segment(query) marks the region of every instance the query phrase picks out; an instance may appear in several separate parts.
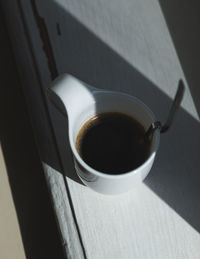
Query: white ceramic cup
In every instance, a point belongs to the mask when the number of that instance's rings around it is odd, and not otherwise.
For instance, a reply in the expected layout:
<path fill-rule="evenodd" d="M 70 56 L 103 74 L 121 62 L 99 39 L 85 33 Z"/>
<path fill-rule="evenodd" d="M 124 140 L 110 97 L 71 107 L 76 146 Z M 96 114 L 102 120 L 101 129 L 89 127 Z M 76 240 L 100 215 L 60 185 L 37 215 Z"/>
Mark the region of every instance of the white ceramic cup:
<path fill-rule="evenodd" d="M 48 96 L 61 112 L 67 115 L 68 119 L 68 131 L 69 141 L 73 155 L 76 172 L 83 183 L 95 191 L 104 194 L 114 195 L 126 192 L 133 188 L 142 181 L 148 174 L 152 167 L 159 144 L 160 136 L 160 131 L 156 130 L 152 139 L 151 150 L 149 157 L 141 166 L 131 171 L 121 174 L 106 174 L 92 168 L 87 164 L 83 160 L 77 151 L 75 144 L 78 133 L 84 123 L 93 116 L 98 113 L 109 112 L 119 112 L 131 116 L 142 124 L 146 130 L 147 130 L 151 123 L 156 121 L 155 117 L 150 109 L 145 104 L 135 97 L 119 92 L 102 90 L 89 86 L 72 76 L 67 74 L 63 74 L 56 79 L 48 90 Z"/>

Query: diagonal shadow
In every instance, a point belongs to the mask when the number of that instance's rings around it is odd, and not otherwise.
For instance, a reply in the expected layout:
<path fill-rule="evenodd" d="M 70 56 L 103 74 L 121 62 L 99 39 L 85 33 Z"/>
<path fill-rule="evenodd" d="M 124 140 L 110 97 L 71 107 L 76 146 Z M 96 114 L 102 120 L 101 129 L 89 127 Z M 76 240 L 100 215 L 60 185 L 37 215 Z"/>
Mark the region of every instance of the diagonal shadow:
<path fill-rule="evenodd" d="M 160 91 L 158 87 L 143 75 L 103 42 L 70 14 L 56 3 L 50 2 L 48 5 L 49 16 L 51 19 L 48 24 L 56 27 L 57 22 L 62 16 L 62 24 L 59 25 L 59 31 L 56 42 L 55 37 L 53 44 L 62 51 L 62 55 L 56 54 L 56 61 L 60 72 L 66 72 L 72 74 L 78 78 L 96 87 L 105 89 L 122 91 L 136 96 L 149 106 L 154 112 L 157 118 L 164 120 L 172 101 L 167 95 Z M 172 129 L 161 138 L 161 144 L 156 161 L 151 172 L 144 183 L 150 188 L 193 227 L 200 232 L 200 223 L 199 219 L 200 211 L 200 205 L 198 198 L 200 195 L 200 162 L 199 155 L 200 133 L 200 124 L 188 112 L 181 108 L 177 114 L 177 118 Z M 69 162 L 68 158 L 67 127 L 65 118 L 49 103 L 49 108 L 60 152 L 64 166 L 65 174 L 75 180 L 74 175 L 73 163 Z M 51 161 L 47 159 L 46 162 L 56 168 L 56 164 L 52 165 Z M 49 32 L 53 29 L 49 27 Z M 45 18 L 47 22 L 49 18 Z"/>
<path fill-rule="evenodd" d="M 178 55 L 183 69 L 189 85 L 191 93 L 199 115 L 200 117 L 200 87 L 199 89 L 200 81 L 199 73 L 200 61 L 200 30 L 199 32 L 200 18 L 199 14 L 200 6 L 200 2 L 197 0 L 187 1 L 179 0 L 169 1 L 159 0 L 160 5 L 162 9 L 166 21 Z M 178 9 L 178 14 L 176 13 Z"/>

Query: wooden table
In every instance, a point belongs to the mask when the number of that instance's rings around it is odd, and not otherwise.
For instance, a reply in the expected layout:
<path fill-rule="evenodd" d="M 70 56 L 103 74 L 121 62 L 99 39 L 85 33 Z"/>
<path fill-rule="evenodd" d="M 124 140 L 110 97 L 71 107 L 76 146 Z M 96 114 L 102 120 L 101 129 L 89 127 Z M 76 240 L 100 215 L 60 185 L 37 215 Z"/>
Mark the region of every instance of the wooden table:
<path fill-rule="evenodd" d="M 200 175 L 200 161 L 199 157 L 200 135 L 200 126 L 198 116 L 186 81 L 163 15 L 157 0 L 126 0 L 122 1 L 90 0 L 24 1 L 9 1 L 2 3 L 4 9 L 8 27 L 12 32 L 11 39 L 32 121 L 47 182 L 54 207 L 64 251 L 67 258 L 108 259 L 182 259 L 187 258 L 200 259 Z M 57 75 L 63 72 L 67 72 L 96 87 L 105 89 L 122 91 L 138 97 L 149 106 L 160 120 L 164 121 L 176 90 L 178 79 L 182 78 L 187 86 L 183 103 L 172 129 L 162 137 L 159 152 L 151 172 L 143 184 L 130 192 L 119 196 L 104 196 L 94 192 L 81 184 L 74 171 L 67 138 L 67 123 L 65 119 L 46 98 L 45 89 Z"/>

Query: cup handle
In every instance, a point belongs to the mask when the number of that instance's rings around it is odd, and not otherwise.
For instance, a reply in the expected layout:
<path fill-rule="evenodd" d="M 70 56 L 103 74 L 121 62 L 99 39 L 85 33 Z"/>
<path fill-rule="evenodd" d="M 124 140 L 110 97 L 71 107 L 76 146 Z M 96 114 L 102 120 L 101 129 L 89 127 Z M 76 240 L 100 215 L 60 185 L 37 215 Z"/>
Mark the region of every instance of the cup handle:
<path fill-rule="evenodd" d="M 98 91 L 99 90 L 93 87 L 92 87 L 81 81 L 69 74 L 62 74 L 53 81 L 51 85 L 47 90 L 46 92 L 48 97 L 54 105 L 64 116 L 68 116 L 69 117 L 74 115 L 74 113 L 78 112 L 86 105 L 92 102 L 94 102 L 94 92 Z"/>

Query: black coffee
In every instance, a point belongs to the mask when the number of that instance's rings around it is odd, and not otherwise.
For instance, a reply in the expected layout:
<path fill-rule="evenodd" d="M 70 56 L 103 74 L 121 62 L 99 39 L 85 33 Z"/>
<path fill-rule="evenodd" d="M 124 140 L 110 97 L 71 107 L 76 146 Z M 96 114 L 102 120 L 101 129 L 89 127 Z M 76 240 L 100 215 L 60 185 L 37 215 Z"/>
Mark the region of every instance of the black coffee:
<path fill-rule="evenodd" d="M 83 160 L 91 167 L 101 172 L 109 174 L 121 174 L 133 170 L 139 166 L 148 158 L 150 151 L 150 144 L 144 141 L 145 130 L 142 125 L 131 117 L 120 113 L 103 113 L 93 117 L 83 125 L 78 134 L 76 141 L 76 147 Z"/>

